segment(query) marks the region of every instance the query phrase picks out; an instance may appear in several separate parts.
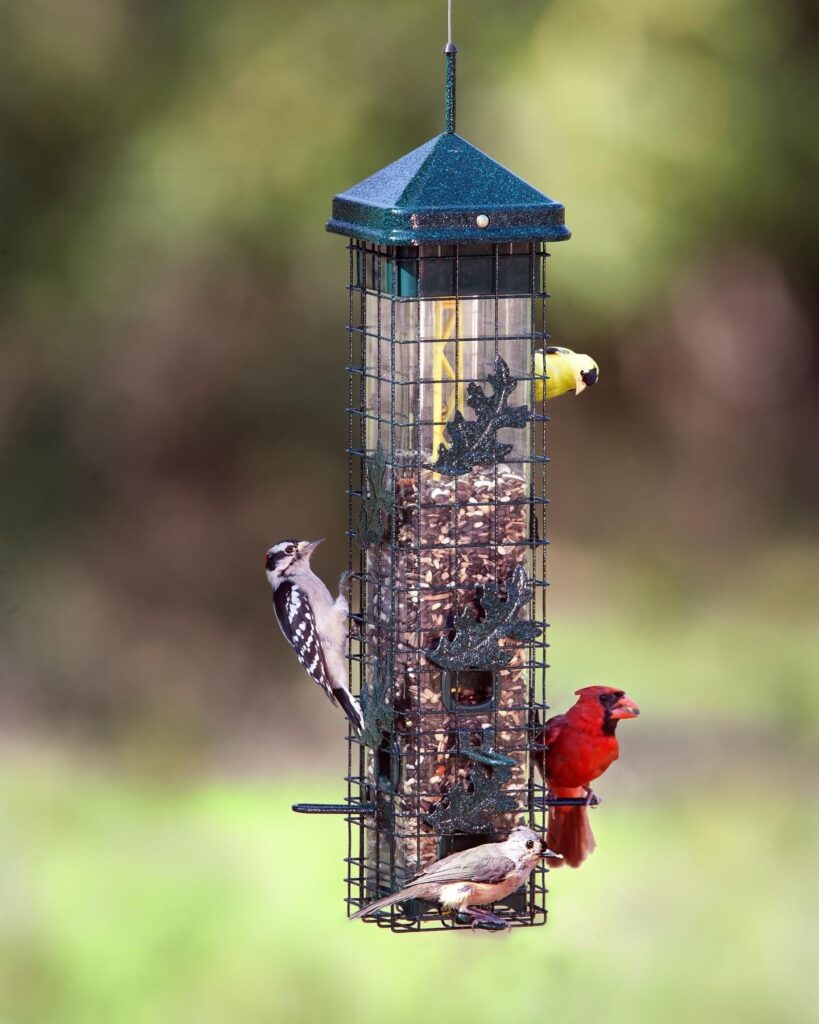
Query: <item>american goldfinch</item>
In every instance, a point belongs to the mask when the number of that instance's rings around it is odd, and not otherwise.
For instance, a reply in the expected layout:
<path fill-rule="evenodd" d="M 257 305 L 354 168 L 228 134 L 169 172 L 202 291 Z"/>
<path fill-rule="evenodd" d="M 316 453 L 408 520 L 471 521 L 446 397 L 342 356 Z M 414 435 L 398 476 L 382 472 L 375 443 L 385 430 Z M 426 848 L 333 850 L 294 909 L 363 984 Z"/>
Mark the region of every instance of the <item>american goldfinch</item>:
<path fill-rule="evenodd" d="M 539 403 L 543 398 L 543 380 L 538 380 L 536 376 L 545 374 L 548 378 L 545 382 L 547 401 L 573 390 L 578 396 L 584 389 L 597 383 L 599 376 L 598 366 L 590 356 L 576 353 L 569 349 L 552 346 L 535 352 L 535 398 Z"/>

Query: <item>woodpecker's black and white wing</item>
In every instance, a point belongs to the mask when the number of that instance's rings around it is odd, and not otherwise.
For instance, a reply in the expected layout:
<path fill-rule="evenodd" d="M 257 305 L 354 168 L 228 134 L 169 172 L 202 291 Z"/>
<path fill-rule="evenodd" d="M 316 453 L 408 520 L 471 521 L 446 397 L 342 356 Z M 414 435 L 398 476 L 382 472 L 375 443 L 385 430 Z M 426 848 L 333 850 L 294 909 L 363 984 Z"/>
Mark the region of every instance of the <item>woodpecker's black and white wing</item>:
<path fill-rule="evenodd" d="M 294 582 L 284 581 L 274 591 L 273 599 L 276 616 L 283 634 L 294 650 L 300 662 L 310 675 L 323 689 L 335 706 L 337 702 L 333 685 L 326 663 L 314 615 L 307 597 Z"/>

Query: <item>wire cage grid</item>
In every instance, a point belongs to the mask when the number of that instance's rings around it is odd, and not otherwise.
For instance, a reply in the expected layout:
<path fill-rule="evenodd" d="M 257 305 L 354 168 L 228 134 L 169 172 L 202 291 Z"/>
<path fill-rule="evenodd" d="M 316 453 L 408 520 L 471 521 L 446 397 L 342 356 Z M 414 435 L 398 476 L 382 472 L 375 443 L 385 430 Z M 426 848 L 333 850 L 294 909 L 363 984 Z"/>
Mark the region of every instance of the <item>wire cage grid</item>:
<path fill-rule="evenodd" d="M 432 860 L 469 845 L 501 838 L 518 822 L 545 831 L 546 790 L 530 763 L 536 734 L 546 711 L 545 535 L 547 418 L 544 404 L 545 375 L 535 364 L 535 350 L 546 346 L 545 244 L 537 241 L 487 245 L 381 246 L 352 239 L 349 244 L 348 562 L 350 607 L 349 682 L 368 696 L 373 726 L 364 737 L 348 734 L 347 807 L 347 903 L 349 912 L 400 888 Z M 484 390 L 499 359 L 512 368 L 511 393 L 529 409 L 524 428 L 497 432 L 509 441 L 507 455 L 458 473 L 445 473 L 435 455 L 450 443 L 452 423 L 474 387 Z M 523 643 L 500 641 L 504 665 L 488 673 L 446 671 L 431 659 L 442 638 L 451 637 L 455 616 L 467 614 L 480 621 L 487 590 L 510 601 L 510 580 L 520 566 L 526 574 L 519 615 L 541 627 Z M 545 867 L 538 866 L 525 889 L 494 908 L 512 927 L 546 923 Z M 396 932 L 454 927 L 429 905 L 404 903 L 373 919 Z M 364 519 L 364 507 L 380 484 L 385 498 L 375 524 Z M 483 804 L 475 793 L 480 787 L 489 793 Z"/>

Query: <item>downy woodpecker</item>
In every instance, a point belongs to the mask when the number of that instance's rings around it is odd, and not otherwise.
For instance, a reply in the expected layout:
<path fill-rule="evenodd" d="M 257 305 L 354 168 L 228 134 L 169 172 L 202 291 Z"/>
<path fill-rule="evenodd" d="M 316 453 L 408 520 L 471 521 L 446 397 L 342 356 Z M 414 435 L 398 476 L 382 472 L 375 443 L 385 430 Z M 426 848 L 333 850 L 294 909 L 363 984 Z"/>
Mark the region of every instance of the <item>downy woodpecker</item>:
<path fill-rule="evenodd" d="M 311 542 L 285 540 L 267 550 L 265 561 L 266 575 L 273 591 L 273 601 L 277 620 L 286 639 L 293 648 L 300 662 L 310 675 L 324 690 L 332 702 L 340 705 L 357 731 L 364 727 L 363 716 L 358 702 L 348 689 L 345 653 L 347 638 L 348 603 L 342 593 L 334 600 L 324 583 L 315 575 L 310 566 L 310 557 L 322 540 Z M 342 576 L 340 591 L 345 581 Z"/>

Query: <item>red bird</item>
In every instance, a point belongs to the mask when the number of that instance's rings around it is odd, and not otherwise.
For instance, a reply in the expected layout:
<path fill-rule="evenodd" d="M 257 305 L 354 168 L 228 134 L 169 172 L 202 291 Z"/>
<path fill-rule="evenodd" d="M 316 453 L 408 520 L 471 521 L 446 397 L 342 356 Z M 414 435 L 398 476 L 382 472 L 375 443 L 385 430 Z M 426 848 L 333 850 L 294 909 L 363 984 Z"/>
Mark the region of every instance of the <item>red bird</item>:
<path fill-rule="evenodd" d="M 535 761 L 552 797 L 586 797 L 587 806 L 565 806 L 550 807 L 547 840 L 548 848 L 563 855 L 563 859 L 548 862 L 553 866 L 567 865 L 577 868 L 596 846 L 586 807 L 598 801 L 589 786 L 592 781 L 602 775 L 619 756 L 616 728 L 619 720 L 638 716 L 640 712 L 635 703 L 621 690 L 606 686 L 587 686 L 575 692 L 579 699 L 568 712 L 549 719 L 537 738 L 538 745 L 546 748 L 535 753 Z"/>

